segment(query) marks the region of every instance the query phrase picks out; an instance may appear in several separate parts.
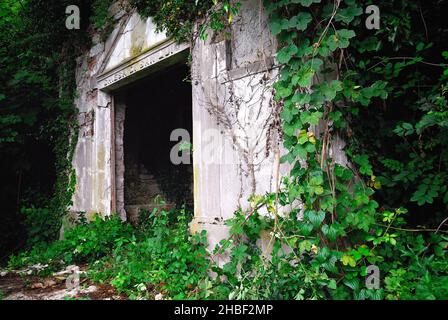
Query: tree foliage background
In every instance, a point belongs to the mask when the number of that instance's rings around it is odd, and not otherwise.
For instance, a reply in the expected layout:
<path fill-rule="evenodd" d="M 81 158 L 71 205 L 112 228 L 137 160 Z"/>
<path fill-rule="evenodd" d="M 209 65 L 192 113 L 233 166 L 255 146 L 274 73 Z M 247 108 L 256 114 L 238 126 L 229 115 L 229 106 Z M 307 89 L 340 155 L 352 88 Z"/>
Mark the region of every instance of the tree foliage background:
<path fill-rule="evenodd" d="M 22 247 L 33 235 L 42 240 L 50 240 L 55 238 L 60 224 L 59 217 L 64 213 L 71 196 L 67 191 L 70 180 L 70 152 L 73 147 L 69 138 L 71 130 L 75 127 L 73 101 L 74 93 L 74 74 L 75 58 L 89 46 L 89 34 L 87 28 L 94 2 L 90 1 L 73 1 L 5 0 L 0 2 L 0 181 L 0 193 L 2 201 L 0 232 L 0 259 L 4 259 L 10 250 Z M 69 30 L 65 27 L 66 7 L 72 4 L 78 5 L 81 10 L 82 30 Z M 27 214 L 21 211 L 24 206 L 32 209 L 32 205 L 40 210 L 29 209 Z"/>

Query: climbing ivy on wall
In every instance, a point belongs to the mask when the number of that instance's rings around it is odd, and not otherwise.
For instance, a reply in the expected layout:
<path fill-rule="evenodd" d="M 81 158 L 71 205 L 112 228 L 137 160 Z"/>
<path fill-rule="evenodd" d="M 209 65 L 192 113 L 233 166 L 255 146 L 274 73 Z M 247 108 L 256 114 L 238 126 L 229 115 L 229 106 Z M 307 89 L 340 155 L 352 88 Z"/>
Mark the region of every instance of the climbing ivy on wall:
<path fill-rule="evenodd" d="M 330 298 L 379 299 L 447 298 L 446 230 L 443 226 L 448 204 L 446 181 L 447 165 L 446 140 L 446 85 L 448 73 L 443 42 L 446 31 L 436 18 L 439 4 L 435 2 L 424 7 L 418 2 L 396 0 L 378 4 L 381 11 L 381 27 L 377 31 L 366 28 L 364 11 L 373 1 L 358 1 L 283 0 L 265 2 L 273 35 L 278 36 L 280 47 L 276 58 L 281 65 L 280 77 L 275 84 L 275 100 L 282 105 L 281 115 L 286 153 L 281 160 L 292 166 L 290 175 L 282 181 L 279 193 L 253 197 L 251 212 L 240 212 L 230 222 L 232 238 L 223 241 L 215 253 L 231 250 L 232 261 L 216 271 L 228 277 L 228 294 L 235 298 L 285 298 L 289 299 Z M 336 135 L 345 140 L 349 165 L 337 163 L 332 149 Z M 271 261 L 262 258 L 256 242 L 263 230 L 273 248 Z M 368 286 L 372 278 L 371 270 L 380 270 L 378 286 Z M 291 205 L 297 209 L 279 216 L 278 207 Z M 259 215 L 260 208 L 268 208 L 269 216 Z"/>
<path fill-rule="evenodd" d="M 413 297 L 430 299 L 447 297 L 446 230 L 443 226 L 448 202 L 446 183 L 447 162 L 446 145 L 446 110 L 447 53 L 442 43 L 447 31 L 436 17 L 444 5 L 436 1 L 423 5 L 417 1 L 392 1 L 386 2 L 343 0 L 328 1 L 312 0 L 264 1 L 273 35 L 279 39 L 278 62 L 281 66 L 280 75 L 274 86 L 276 102 L 282 105 L 281 117 L 286 154 L 281 160 L 292 165 L 290 175 L 283 180 L 278 194 L 252 195 L 250 212 L 238 212 L 228 223 L 231 228 L 231 238 L 222 241 L 215 254 L 230 250 L 231 261 L 215 271 L 227 277 L 227 283 L 215 283 L 211 292 L 221 297 L 242 298 L 309 298 L 408 299 Z M 155 22 L 182 40 L 191 35 L 192 23 L 209 8 L 208 14 L 219 23 L 206 25 L 220 31 L 230 24 L 239 7 L 237 2 L 202 3 L 204 7 L 182 1 L 150 5 L 145 1 L 134 1 L 143 11 L 156 16 Z M 380 29 L 367 29 L 365 11 L 368 6 L 377 4 L 380 10 Z M 261 234 L 267 235 L 273 248 L 271 261 L 264 259 L 256 243 Z M 335 137 L 347 143 L 343 151 L 348 158 L 348 164 L 335 162 Z M 367 284 L 376 268 L 380 271 L 379 286 Z M 290 205 L 296 208 L 286 215 L 278 215 L 278 207 Z M 268 208 L 268 216 L 258 214 L 261 208 Z"/>

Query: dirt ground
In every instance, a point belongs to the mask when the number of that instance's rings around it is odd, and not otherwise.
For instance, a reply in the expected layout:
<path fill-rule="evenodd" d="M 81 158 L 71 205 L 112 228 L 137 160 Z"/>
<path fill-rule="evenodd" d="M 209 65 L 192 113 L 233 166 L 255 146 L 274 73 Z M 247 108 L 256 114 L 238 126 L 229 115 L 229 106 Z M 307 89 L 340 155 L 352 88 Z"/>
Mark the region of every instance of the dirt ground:
<path fill-rule="evenodd" d="M 41 277 L 21 271 L 19 272 L 2 272 L 0 279 L 0 295 L 3 300 L 71 300 L 76 299 L 99 300 L 126 300 L 126 296 L 119 294 L 111 285 L 94 284 L 88 279 L 80 277 L 79 284 L 76 288 L 67 284 L 67 278 L 69 273 L 56 274 L 48 277 Z"/>

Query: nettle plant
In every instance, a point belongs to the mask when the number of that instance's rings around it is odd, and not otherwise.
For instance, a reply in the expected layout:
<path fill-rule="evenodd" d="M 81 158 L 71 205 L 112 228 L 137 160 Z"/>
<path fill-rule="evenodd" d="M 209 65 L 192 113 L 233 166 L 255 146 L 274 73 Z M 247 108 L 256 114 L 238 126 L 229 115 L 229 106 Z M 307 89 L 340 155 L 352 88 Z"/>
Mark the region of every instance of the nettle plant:
<path fill-rule="evenodd" d="M 265 0 L 265 7 L 270 17 L 270 28 L 279 41 L 278 61 L 281 65 L 280 76 L 274 86 L 275 100 L 283 106 L 281 115 L 286 153 L 281 160 L 291 165 L 290 175 L 283 179 L 279 193 L 251 197 L 252 210 L 237 213 L 228 223 L 231 228 L 231 238 L 221 241 L 214 254 L 230 250 L 231 261 L 222 268 L 213 269 L 219 274 L 226 276 L 227 281 L 215 287 L 215 295 L 233 298 L 316 299 L 326 298 L 347 299 L 447 299 L 446 232 L 438 228 L 409 227 L 411 217 L 415 217 L 404 207 L 412 207 L 417 213 L 422 205 L 437 203 L 438 207 L 431 207 L 433 214 L 422 221 L 427 222 L 446 213 L 447 195 L 446 181 L 447 155 L 442 146 L 446 145 L 446 83 L 447 77 L 446 64 L 425 62 L 426 58 L 441 59 L 438 36 L 432 44 L 414 20 L 421 9 L 417 4 L 396 0 L 381 5 L 384 15 L 381 29 L 367 28 L 365 10 L 374 1 Z M 344 151 L 350 160 L 347 165 L 337 163 L 333 157 L 333 140 L 338 135 L 348 143 Z M 273 250 L 268 257 L 264 257 L 257 242 L 261 235 L 267 236 Z M 296 208 L 286 214 L 278 215 L 278 208 L 288 205 Z M 259 215 L 261 207 L 267 208 L 268 215 Z M 421 66 L 437 67 L 429 71 Z M 389 111 L 392 105 L 398 111 Z"/>

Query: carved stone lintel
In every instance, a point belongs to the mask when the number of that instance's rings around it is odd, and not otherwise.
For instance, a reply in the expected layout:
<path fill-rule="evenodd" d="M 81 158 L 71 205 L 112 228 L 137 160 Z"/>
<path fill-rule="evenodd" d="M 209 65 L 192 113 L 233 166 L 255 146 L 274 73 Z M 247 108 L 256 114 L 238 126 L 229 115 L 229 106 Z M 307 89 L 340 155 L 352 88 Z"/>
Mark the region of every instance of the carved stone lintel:
<path fill-rule="evenodd" d="M 145 52 L 137 57 L 124 62 L 118 66 L 97 76 L 98 88 L 106 91 L 115 89 L 133 81 L 139 79 L 168 65 L 176 62 L 177 54 L 184 52 L 189 48 L 188 44 L 177 44 L 171 39 L 161 43 Z"/>

